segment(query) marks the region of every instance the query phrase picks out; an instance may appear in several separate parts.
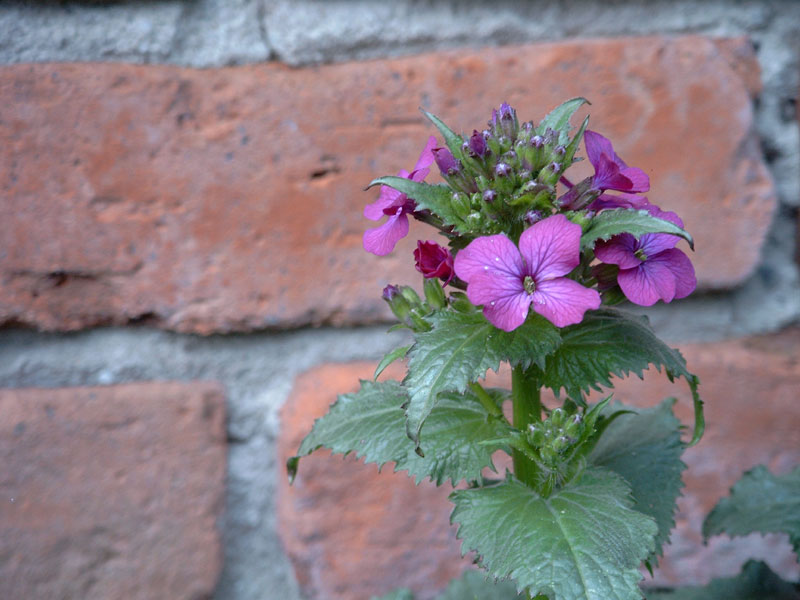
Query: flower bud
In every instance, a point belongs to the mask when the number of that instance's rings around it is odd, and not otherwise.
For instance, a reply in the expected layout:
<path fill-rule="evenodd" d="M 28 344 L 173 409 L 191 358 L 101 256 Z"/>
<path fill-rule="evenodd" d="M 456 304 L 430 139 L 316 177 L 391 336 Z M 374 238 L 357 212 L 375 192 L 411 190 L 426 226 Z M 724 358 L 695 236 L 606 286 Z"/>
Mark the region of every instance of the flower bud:
<path fill-rule="evenodd" d="M 483 201 L 489 204 L 493 203 L 497 199 L 497 194 L 493 189 L 488 189 L 483 192 L 482 197 Z"/>
<path fill-rule="evenodd" d="M 499 177 L 506 177 L 510 176 L 512 171 L 511 167 L 507 163 L 501 162 L 496 165 L 495 170 L 495 175 Z"/>
<path fill-rule="evenodd" d="M 384 288 L 382 296 L 384 300 L 388 303 L 393 313 L 400 321 L 405 322 L 406 317 L 410 314 L 412 307 L 408 300 L 403 296 L 399 287 L 393 285 L 389 285 Z"/>
<path fill-rule="evenodd" d="M 436 278 L 442 279 L 446 284 L 450 282 L 454 276 L 454 271 L 453 267 L 454 261 L 452 256 L 449 250 L 432 241 L 418 241 L 417 247 L 414 251 L 415 265 L 416 269 L 427 279 Z"/>
<path fill-rule="evenodd" d="M 469 149 L 478 157 L 483 157 L 486 153 L 488 148 L 486 142 L 486 138 L 476 130 L 474 130 L 468 142 Z M 488 131 L 483 132 L 488 134 Z"/>
<path fill-rule="evenodd" d="M 444 147 L 434 148 L 432 151 L 436 163 L 442 174 L 448 174 L 452 171 L 456 172 L 460 170 L 460 166 L 450 150 Z"/>
<path fill-rule="evenodd" d="M 524 219 L 530 225 L 532 225 L 539 221 L 543 218 L 543 213 L 539 210 L 530 210 L 526 212 Z"/>
<path fill-rule="evenodd" d="M 566 418 L 566 414 L 564 410 L 560 408 L 556 408 L 552 410 L 549 419 L 553 426 L 559 427 L 565 422 Z"/>
<path fill-rule="evenodd" d="M 447 303 L 447 300 L 441 284 L 435 278 L 429 279 L 426 278 L 424 282 L 423 287 L 425 298 L 430 308 L 435 309 L 440 309 L 445 307 Z"/>

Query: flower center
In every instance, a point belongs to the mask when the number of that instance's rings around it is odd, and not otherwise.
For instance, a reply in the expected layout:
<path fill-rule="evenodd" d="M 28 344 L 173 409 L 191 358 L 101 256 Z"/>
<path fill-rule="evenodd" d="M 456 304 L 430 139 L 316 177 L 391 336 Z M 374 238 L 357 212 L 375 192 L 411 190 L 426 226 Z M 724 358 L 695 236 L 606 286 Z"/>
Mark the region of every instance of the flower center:
<path fill-rule="evenodd" d="M 523 286 L 525 290 L 528 294 L 533 294 L 536 290 L 534 279 L 530 276 L 525 276 L 523 282 Z"/>
<path fill-rule="evenodd" d="M 638 249 L 634 253 L 636 257 L 637 258 L 643 262 L 647 260 L 647 256 L 642 249 Z"/>

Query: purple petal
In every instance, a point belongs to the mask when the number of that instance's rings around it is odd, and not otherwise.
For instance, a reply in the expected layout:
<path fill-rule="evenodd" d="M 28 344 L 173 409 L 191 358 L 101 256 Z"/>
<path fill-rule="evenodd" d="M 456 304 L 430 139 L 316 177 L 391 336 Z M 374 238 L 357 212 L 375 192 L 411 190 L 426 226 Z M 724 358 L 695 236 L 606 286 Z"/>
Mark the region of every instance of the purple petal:
<path fill-rule="evenodd" d="M 643 208 L 647 210 L 652 216 L 671 222 L 679 227 L 683 228 L 684 224 L 681 218 L 675 212 L 661 210 L 658 206 L 647 203 Z"/>
<path fill-rule="evenodd" d="M 430 171 L 431 170 L 426 167 L 414 171 L 410 174 L 409 179 L 416 182 L 422 182 L 426 178 Z"/>
<path fill-rule="evenodd" d="M 606 194 L 602 194 L 593 202 L 589 205 L 588 209 L 595 212 L 606 209 L 623 208 L 643 209 L 648 205 L 648 201 L 646 197 L 633 194 L 620 193 L 616 195 Z"/>
<path fill-rule="evenodd" d="M 516 246 L 503 234 L 476 238 L 465 248 L 459 251 L 455 259 L 455 270 L 458 277 L 469 283 L 476 275 L 484 273 L 496 273 L 519 278 L 524 276 L 524 267 L 522 258 Z"/>
<path fill-rule="evenodd" d="M 580 258 L 580 239 L 582 231 L 580 226 L 571 222 L 562 214 L 556 214 L 536 223 L 522 234 L 520 238 L 520 252 L 527 262 L 526 273 L 535 276 L 536 281 L 550 279 L 567 274 L 578 265 Z"/>
<path fill-rule="evenodd" d="M 648 259 L 667 250 L 675 247 L 681 238 L 675 235 L 659 233 L 650 233 L 641 235 L 636 249 L 640 249 L 648 258 Z"/>
<path fill-rule="evenodd" d="M 696 289 L 697 283 L 694 269 L 690 259 L 680 250 L 673 248 L 665 251 L 651 258 L 649 262 L 659 262 L 663 264 L 671 271 L 675 278 L 675 293 L 674 298 L 678 299 L 686 297 Z"/>
<path fill-rule="evenodd" d="M 365 232 L 363 238 L 363 246 L 365 250 L 379 256 L 383 256 L 389 254 L 394 248 L 397 242 L 408 234 L 409 228 L 408 217 L 401 207 L 399 207 L 396 214 L 391 216 L 384 224 L 376 228 L 370 229 Z"/>
<path fill-rule="evenodd" d="M 473 304 L 484 306 L 483 313 L 490 322 L 497 327 L 506 331 L 511 331 L 517 328 L 525 321 L 532 298 L 524 289 L 520 278 L 501 274 L 484 272 L 476 275 L 469 283 L 467 290 L 467 296 Z"/>
<path fill-rule="evenodd" d="M 400 206 L 404 203 L 405 197 L 402 193 L 387 186 L 381 186 L 379 198 L 374 202 L 365 206 L 363 213 L 366 218 L 375 221 L 380 220 L 386 213 L 384 212 L 387 208 Z"/>
<path fill-rule="evenodd" d="M 542 315 L 558 327 L 562 327 L 581 322 L 586 310 L 596 309 L 600 306 L 601 300 L 598 291 L 583 286 L 577 282 L 566 278 L 558 278 L 537 283 L 536 291 L 532 294 L 534 311 Z"/>
<path fill-rule="evenodd" d="M 625 296 L 633 303 L 644 306 L 650 306 L 654 304 L 660 299 L 669 303 L 676 295 L 676 279 L 669 266 L 660 261 L 649 260 L 642 263 L 637 267 L 630 269 L 620 269 L 617 281 Z"/>
<path fill-rule="evenodd" d="M 621 191 L 633 192 L 636 193 L 649 191 L 650 187 L 649 176 L 642 170 L 635 167 L 627 167 L 620 170 L 620 174 L 629 180 L 631 183 L 630 187 L 626 190 Z"/>
<path fill-rule="evenodd" d="M 602 155 L 605 154 L 610 161 L 614 161 L 616 154 L 610 141 L 600 134 L 590 130 L 586 130 L 584 135 L 584 139 L 587 155 L 591 164 L 597 169 Z"/>
<path fill-rule="evenodd" d="M 432 151 L 437 144 L 436 138 L 434 136 L 430 136 L 415 165 L 414 171 L 420 171 L 425 168 L 430 167 L 434 160 L 434 157 Z"/>
<path fill-rule="evenodd" d="M 593 188 L 601 190 L 613 190 L 625 192 L 638 191 L 633 189 L 634 184 L 629 178 L 622 174 L 619 167 L 609 156 L 603 154 L 598 157 L 597 164 L 594 165 L 596 172 L 593 181 Z"/>
<path fill-rule="evenodd" d="M 596 257 L 601 261 L 605 263 L 618 265 L 622 269 L 629 269 L 638 266 L 642 261 L 635 256 L 635 252 L 638 248 L 637 243 L 633 235 L 626 233 L 614 236 L 609 241 L 598 241 L 595 246 L 594 252 Z"/>

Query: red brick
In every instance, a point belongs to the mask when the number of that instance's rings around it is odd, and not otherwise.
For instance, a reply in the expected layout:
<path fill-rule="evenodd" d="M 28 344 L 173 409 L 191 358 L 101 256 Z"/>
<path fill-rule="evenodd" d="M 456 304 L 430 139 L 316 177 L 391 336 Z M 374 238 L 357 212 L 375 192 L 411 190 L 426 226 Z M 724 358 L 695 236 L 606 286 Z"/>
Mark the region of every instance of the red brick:
<path fill-rule="evenodd" d="M 221 543 L 217 525 L 223 506 L 226 455 L 223 394 L 214 384 L 147 383 L 109 387 L 0 390 L 0 461 L 4 467 L 0 482 L 0 598 L 51 598 L 83 600 L 119 598 L 149 600 L 156 598 L 187 599 L 210 598 L 221 569 Z"/>
<path fill-rule="evenodd" d="M 303 590 L 312 598 L 363 599 L 404 584 L 428 598 L 455 573 L 469 565 L 460 556 L 453 529 L 448 527 L 448 485 L 438 489 L 426 482 L 415 487 L 405 473 L 392 473 L 389 465 L 378 475 L 376 468 L 321 451 L 303 459 L 294 486 L 289 486 L 281 472 L 278 501 L 280 532 Z M 800 328 L 777 335 L 736 341 L 693 345 L 682 347 L 692 369 L 701 377 L 708 426 L 705 438 L 683 456 L 689 468 L 684 477 L 686 484 L 672 538 L 656 576 L 656 583 L 669 584 L 706 581 L 712 575 L 733 574 L 754 549 L 745 541 L 718 537 L 703 547 L 700 529 L 703 518 L 745 470 L 762 463 L 781 474 L 800 462 L 800 413 L 797 408 L 797 392 L 800 387 Z M 336 392 L 354 391 L 359 377 L 369 378 L 373 365 L 362 364 L 326 365 L 300 376 L 283 410 L 279 452 L 282 461 L 294 453 L 315 419 L 325 413 Z M 659 373 L 649 373 L 644 383 L 636 378 L 619 382 L 614 396 L 621 401 L 644 406 L 655 405 L 668 395 L 680 398 L 676 411 L 687 424 L 691 422 L 691 404 L 684 384 L 672 385 Z M 773 567 L 797 575 L 797 568 L 788 543 L 761 545 L 759 557 L 768 559 Z M 492 376 L 491 386 L 503 382 L 505 375 Z"/>
<path fill-rule="evenodd" d="M 750 45 L 743 39 L 716 43 L 701 37 L 653 37 L 573 42 L 433 53 L 415 57 L 297 69 L 271 64 L 208 70 L 114 64 L 45 64 L 0 67 L 0 192 L 0 319 L 57 331 L 136 320 L 172 329 L 204 333 L 325 323 L 344 324 L 374 321 L 388 315 L 379 295 L 386 282 L 417 281 L 410 254 L 416 237 L 433 236 L 421 226 L 382 262 L 361 250 L 361 233 L 371 224 L 361 217 L 362 206 L 376 196 L 361 190 L 373 177 L 410 166 L 431 129 L 416 110 L 421 104 L 464 132 L 485 122 L 492 107 L 507 99 L 527 118 L 537 118 L 566 98 L 582 94 L 592 99 L 592 126 L 613 138 L 622 155 L 652 175 L 652 201 L 679 212 L 698 241 L 695 259 L 701 288 L 726 288 L 740 283 L 753 271 L 776 201 L 754 134 L 750 93 L 757 87 L 758 73 Z"/>

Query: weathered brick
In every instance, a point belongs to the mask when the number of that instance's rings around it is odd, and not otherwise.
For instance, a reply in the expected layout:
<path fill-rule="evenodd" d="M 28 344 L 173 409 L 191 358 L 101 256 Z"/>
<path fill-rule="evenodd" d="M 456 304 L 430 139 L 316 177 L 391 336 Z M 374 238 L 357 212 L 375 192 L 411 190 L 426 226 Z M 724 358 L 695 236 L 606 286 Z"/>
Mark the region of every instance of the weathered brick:
<path fill-rule="evenodd" d="M 302 587 L 310 598 L 365 598 L 400 585 L 410 586 L 427 598 L 450 577 L 470 564 L 461 558 L 453 529 L 448 527 L 448 485 L 438 489 L 428 482 L 415 486 L 405 473 L 393 473 L 389 465 L 379 474 L 375 468 L 321 451 L 302 460 L 295 485 L 289 486 L 282 473 L 278 500 L 280 532 Z M 719 536 L 703 547 L 700 531 L 703 518 L 744 471 L 762 462 L 780 474 L 800 462 L 800 415 L 796 407 L 800 378 L 800 328 L 782 334 L 736 341 L 691 345 L 682 348 L 692 369 L 701 377 L 708 427 L 704 440 L 686 452 L 685 494 L 679 501 L 677 523 L 654 583 L 671 584 L 707 581 L 712 575 L 733 574 L 751 554 L 764 558 L 783 573 L 799 574 L 788 543 L 780 538 L 733 540 Z M 315 419 L 326 412 L 336 393 L 356 390 L 358 377 L 369 378 L 373 365 L 362 364 L 326 365 L 300 376 L 283 410 L 279 448 L 282 461 L 294 453 Z M 642 406 L 656 405 L 663 397 L 678 396 L 677 413 L 687 424 L 691 424 L 691 402 L 685 384 L 670 384 L 663 375 L 653 372 L 643 382 L 635 378 L 618 382 L 614 396 L 622 401 Z M 491 385 L 503 382 L 505 375 L 492 376 Z M 402 376 L 399 369 L 392 376 Z"/>
<path fill-rule="evenodd" d="M 649 172 L 653 183 L 652 201 L 681 213 L 698 242 L 694 258 L 702 288 L 726 288 L 740 283 L 753 271 L 776 202 L 754 133 L 750 94 L 757 86 L 759 73 L 745 39 L 716 43 L 701 37 L 654 37 L 587 41 L 433 53 L 415 57 L 297 69 L 271 64 L 208 70 L 110 64 L 57 64 L 19 65 L 0 68 L 0 283 L 0 321 L 29 324 L 43 329 L 62 330 L 135 320 L 183 331 L 208 332 L 327 323 L 341 324 L 374 321 L 388 314 L 379 297 L 386 282 L 417 280 L 410 253 L 416 237 L 432 237 L 430 230 L 415 228 L 392 257 L 379 261 L 361 250 L 361 233 L 371 224 L 361 217 L 362 206 L 376 195 L 361 190 L 373 177 L 410 166 L 432 127 L 423 123 L 417 107 L 425 106 L 464 132 L 486 121 L 490 108 L 507 99 L 526 117 L 537 118 L 566 98 L 582 94 L 592 99 L 592 126 L 613 138 L 622 156 Z"/>
<path fill-rule="evenodd" d="M 0 461 L 4 466 L 0 482 L 0 598 L 52 598 L 81 600 L 119 598 L 148 600 L 159 598 L 194 600 L 211 597 L 221 569 L 221 544 L 217 524 L 223 505 L 226 456 L 224 424 L 224 399 L 219 386 L 212 384 L 145 383 L 109 387 L 0 390 Z"/>

